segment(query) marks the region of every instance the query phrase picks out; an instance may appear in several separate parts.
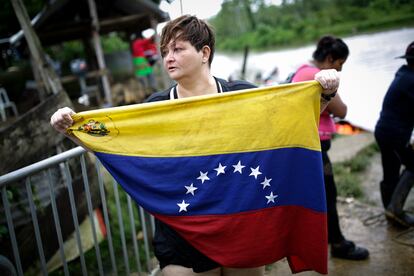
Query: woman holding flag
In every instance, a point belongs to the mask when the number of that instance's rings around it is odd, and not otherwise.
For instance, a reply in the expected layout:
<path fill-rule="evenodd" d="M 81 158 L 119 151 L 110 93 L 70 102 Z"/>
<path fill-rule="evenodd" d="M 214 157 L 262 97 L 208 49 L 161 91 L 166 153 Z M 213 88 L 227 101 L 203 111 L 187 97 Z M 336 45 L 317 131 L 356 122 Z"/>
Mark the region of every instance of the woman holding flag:
<path fill-rule="evenodd" d="M 256 86 L 244 81 L 235 81 L 229 82 L 212 76 L 210 69 L 214 54 L 215 46 L 215 39 L 213 31 L 204 21 L 193 16 L 185 15 L 169 22 L 164 28 L 161 37 L 161 52 L 164 67 L 170 77 L 178 83 L 167 90 L 152 94 L 146 102 L 163 101 L 212 94 L 251 88 Z M 237 268 L 224 267 L 217 263 L 195 248 L 173 229 L 169 225 L 157 220 L 155 236 L 153 241 L 155 254 L 159 261 L 164 275 L 264 275 L 264 266 L 257 267 Z M 324 90 L 321 99 L 321 110 L 325 107 L 339 86 L 339 77 L 336 70 L 325 70 L 315 75 L 315 79 L 320 83 Z M 84 146 L 79 140 L 68 134 L 66 130 L 74 123 L 72 117 L 75 113 L 68 108 L 62 108 L 55 112 L 51 118 L 51 124 L 56 130 L 70 138 L 79 145 Z M 183 201 L 180 211 L 186 208 Z"/>

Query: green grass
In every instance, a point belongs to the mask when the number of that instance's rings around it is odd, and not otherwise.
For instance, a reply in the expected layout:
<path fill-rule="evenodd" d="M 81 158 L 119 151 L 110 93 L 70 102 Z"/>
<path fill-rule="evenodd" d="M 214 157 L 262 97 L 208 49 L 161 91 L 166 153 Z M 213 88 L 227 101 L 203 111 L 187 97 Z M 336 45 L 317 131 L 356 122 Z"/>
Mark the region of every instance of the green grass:
<path fill-rule="evenodd" d="M 363 182 L 362 176 L 365 171 L 369 165 L 372 156 L 379 151 L 377 144 L 373 143 L 359 152 L 355 157 L 348 161 L 333 164 L 333 168 L 337 189 L 338 195 L 344 197 L 352 197 L 360 199 L 363 198 L 363 191 L 361 185 L 362 180 Z"/>

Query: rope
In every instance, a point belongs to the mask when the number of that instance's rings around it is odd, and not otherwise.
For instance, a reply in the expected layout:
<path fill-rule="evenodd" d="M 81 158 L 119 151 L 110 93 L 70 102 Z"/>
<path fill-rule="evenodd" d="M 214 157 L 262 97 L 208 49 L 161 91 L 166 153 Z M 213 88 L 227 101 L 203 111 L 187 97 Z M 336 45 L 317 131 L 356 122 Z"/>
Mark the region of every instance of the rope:
<path fill-rule="evenodd" d="M 414 247 L 414 227 L 410 227 L 410 228 L 396 235 L 392 240 L 397 243 L 400 244 L 408 246 Z M 401 237 L 410 233 L 412 234 L 408 236 L 408 239 L 401 239 Z"/>

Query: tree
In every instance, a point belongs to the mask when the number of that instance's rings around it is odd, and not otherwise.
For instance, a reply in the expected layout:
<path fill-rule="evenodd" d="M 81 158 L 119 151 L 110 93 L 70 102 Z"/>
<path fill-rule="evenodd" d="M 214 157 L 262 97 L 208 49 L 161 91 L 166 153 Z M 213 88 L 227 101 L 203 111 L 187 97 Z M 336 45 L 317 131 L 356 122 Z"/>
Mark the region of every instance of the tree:
<path fill-rule="evenodd" d="M 281 5 L 272 5 L 264 0 L 225 0 L 222 5 L 222 9 L 217 16 L 209 22 L 216 28 L 218 49 L 241 50 L 247 44 L 255 48 L 262 48 L 314 41 L 322 35 L 327 33 L 340 36 L 357 32 L 371 30 L 375 28 L 387 28 L 394 26 L 412 25 L 414 21 L 414 0 L 291 0 L 283 0 Z"/>

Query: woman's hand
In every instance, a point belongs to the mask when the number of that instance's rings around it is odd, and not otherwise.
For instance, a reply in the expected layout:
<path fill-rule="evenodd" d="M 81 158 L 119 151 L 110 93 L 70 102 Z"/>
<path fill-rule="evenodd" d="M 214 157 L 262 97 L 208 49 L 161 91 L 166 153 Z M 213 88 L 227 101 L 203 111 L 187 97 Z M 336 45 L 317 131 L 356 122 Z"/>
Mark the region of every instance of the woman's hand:
<path fill-rule="evenodd" d="M 67 107 L 63 107 L 65 108 L 58 109 L 52 116 L 50 120 L 50 123 L 53 128 L 59 132 L 66 135 L 66 129 L 72 126 L 73 124 L 73 119 L 70 117 L 76 113 L 73 110 Z"/>
<path fill-rule="evenodd" d="M 58 109 L 52 116 L 50 120 L 50 123 L 53 128 L 59 132 L 63 134 L 70 139 L 75 143 L 80 146 L 84 148 L 88 151 L 93 152 L 76 137 L 67 133 L 67 128 L 71 127 L 72 126 L 74 122 L 71 116 L 75 114 L 73 110 L 68 107 L 63 107 L 65 108 Z"/>
<path fill-rule="evenodd" d="M 320 83 L 320 84 L 323 88 L 324 89 L 322 93 L 327 96 L 334 94 L 337 90 L 339 86 L 340 80 L 340 75 L 337 70 L 333 69 L 328 69 L 326 70 L 322 70 L 316 74 L 314 79 Z"/>

